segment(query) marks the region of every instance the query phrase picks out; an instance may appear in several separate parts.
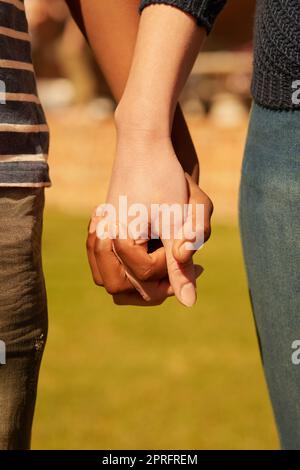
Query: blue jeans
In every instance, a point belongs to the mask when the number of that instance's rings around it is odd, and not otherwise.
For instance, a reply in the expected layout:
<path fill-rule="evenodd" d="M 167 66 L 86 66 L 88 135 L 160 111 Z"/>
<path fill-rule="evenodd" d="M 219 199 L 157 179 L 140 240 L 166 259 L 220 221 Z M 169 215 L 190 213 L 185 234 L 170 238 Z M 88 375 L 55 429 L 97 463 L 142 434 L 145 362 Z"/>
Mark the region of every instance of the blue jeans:
<path fill-rule="evenodd" d="M 254 104 L 252 110 L 243 166 L 240 193 L 240 225 L 250 293 L 266 379 L 283 449 L 300 449 L 300 363 L 298 366 L 300 338 L 300 113 L 268 110 Z"/>

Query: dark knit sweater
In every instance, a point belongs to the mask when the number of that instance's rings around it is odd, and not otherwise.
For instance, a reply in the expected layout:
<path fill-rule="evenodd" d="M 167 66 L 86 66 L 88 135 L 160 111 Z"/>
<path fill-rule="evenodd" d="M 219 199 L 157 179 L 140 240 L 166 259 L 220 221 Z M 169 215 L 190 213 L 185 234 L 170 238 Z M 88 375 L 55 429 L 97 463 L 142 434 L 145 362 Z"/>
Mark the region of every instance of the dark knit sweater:
<path fill-rule="evenodd" d="M 300 110 L 300 0 L 257 0 L 254 39 L 254 71 L 251 89 L 254 99 L 260 105 L 273 109 L 289 110 L 296 109 Z M 190 14 L 195 17 L 199 26 L 203 26 L 209 33 L 218 14 L 224 6 L 227 0 L 142 0 L 140 10 L 151 4 L 165 4 L 174 6 Z M 243 1 L 241 0 L 241 8 L 243 8 Z"/>

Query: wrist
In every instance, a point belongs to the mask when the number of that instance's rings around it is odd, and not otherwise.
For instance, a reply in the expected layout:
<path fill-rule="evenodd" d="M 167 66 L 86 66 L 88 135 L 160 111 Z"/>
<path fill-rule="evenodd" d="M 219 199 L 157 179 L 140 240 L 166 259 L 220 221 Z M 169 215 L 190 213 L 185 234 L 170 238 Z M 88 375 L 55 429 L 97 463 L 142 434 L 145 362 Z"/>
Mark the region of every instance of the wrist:
<path fill-rule="evenodd" d="M 114 116 L 116 128 L 118 136 L 142 135 L 144 139 L 148 137 L 152 138 L 171 138 L 172 124 L 174 111 L 155 102 L 148 99 L 131 100 L 127 97 L 123 97 L 116 108 Z"/>

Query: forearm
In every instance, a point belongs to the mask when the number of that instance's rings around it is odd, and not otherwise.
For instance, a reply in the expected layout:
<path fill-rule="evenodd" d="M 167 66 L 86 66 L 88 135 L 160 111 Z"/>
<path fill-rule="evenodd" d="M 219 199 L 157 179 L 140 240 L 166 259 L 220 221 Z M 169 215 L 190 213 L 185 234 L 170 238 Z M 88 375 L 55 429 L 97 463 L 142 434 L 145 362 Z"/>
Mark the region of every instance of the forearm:
<path fill-rule="evenodd" d="M 164 5 L 147 7 L 142 14 L 133 58 L 128 80 L 116 115 L 119 131 L 138 128 L 142 131 L 153 132 L 162 137 L 171 136 L 174 114 L 180 93 L 188 77 L 206 35 L 205 30 L 197 25 L 193 17 L 177 9 Z"/>
<path fill-rule="evenodd" d="M 102 70 L 117 103 L 119 103 L 124 91 L 129 74 L 134 52 L 135 45 L 138 32 L 140 17 L 138 10 L 141 0 L 111 0 L 107 2 L 96 0 L 67 0 L 71 12 L 80 29 L 86 36 L 95 55 L 97 61 Z M 179 104 L 175 113 L 172 132 L 172 140 L 175 152 L 184 170 L 198 180 L 199 172 L 199 167 L 197 155 L 186 123 Z"/>

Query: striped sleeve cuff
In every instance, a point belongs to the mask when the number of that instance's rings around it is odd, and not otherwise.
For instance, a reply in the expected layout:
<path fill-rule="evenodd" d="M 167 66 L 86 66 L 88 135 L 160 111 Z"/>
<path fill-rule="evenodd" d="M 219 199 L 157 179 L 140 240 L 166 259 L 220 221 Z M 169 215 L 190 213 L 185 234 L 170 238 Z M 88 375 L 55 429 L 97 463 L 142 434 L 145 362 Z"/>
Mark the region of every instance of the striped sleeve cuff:
<path fill-rule="evenodd" d="M 1 162 L 0 160 L 0 187 L 47 187 L 51 186 L 51 182 L 49 176 L 49 170 L 47 162 L 37 161 L 33 161 Z"/>
<path fill-rule="evenodd" d="M 210 32 L 216 19 L 216 18 L 228 0 L 142 0 L 139 8 L 140 12 L 146 7 L 150 5 L 159 4 L 163 4 L 172 6 L 178 8 L 187 13 L 193 16 L 196 20 L 198 25 L 204 27 L 208 33 Z"/>

